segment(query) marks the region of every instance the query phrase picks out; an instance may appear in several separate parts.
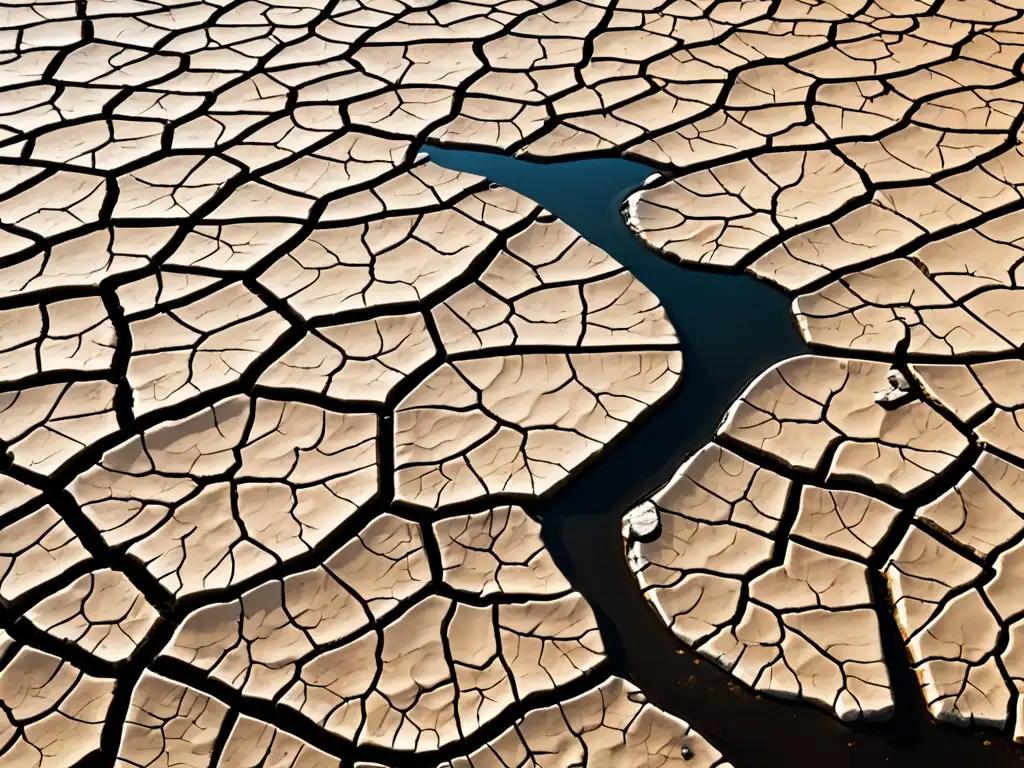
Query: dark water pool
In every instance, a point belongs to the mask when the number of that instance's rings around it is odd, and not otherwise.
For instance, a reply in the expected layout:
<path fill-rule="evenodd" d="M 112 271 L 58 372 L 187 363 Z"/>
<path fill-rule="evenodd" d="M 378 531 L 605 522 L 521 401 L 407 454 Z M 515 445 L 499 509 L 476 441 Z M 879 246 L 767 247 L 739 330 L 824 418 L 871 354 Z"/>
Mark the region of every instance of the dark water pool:
<path fill-rule="evenodd" d="M 623 200 L 653 172 L 642 164 L 616 159 L 593 159 L 541 164 L 489 153 L 428 147 L 424 149 L 438 165 L 483 176 L 536 201 L 616 258 L 661 299 L 682 341 L 684 364 L 683 385 L 577 477 L 544 502 L 530 507 L 542 517 L 545 539 L 560 567 L 595 608 L 617 673 L 632 678 L 656 704 L 685 719 L 719 747 L 736 768 L 873 768 L 879 766 L 990 768 L 1024 765 L 1024 750 L 999 734 L 978 735 L 934 725 L 922 703 L 911 671 L 901 658 L 890 664 L 896 696 L 898 718 L 886 723 L 849 728 L 820 710 L 757 696 L 712 664 L 683 649 L 644 601 L 626 566 L 619 531 L 619 517 L 635 501 L 666 481 L 684 458 L 709 440 L 729 404 L 755 376 L 777 361 L 807 351 L 791 317 L 789 296 L 746 275 L 685 267 L 657 256 L 629 231 L 619 213 Z M 903 651 L 895 642 L 886 651 L 893 656 Z"/>
<path fill-rule="evenodd" d="M 574 484 L 591 492 L 575 491 L 570 502 L 562 494 L 558 500 L 576 512 L 595 506 L 624 506 L 668 478 L 680 459 L 707 441 L 728 405 L 750 380 L 777 361 L 807 351 L 790 313 L 788 296 L 766 283 L 729 273 L 681 267 L 651 252 L 626 226 L 619 210 L 628 193 L 639 187 L 653 171 L 644 165 L 620 159 L 596 159 L 550 164 L 542 164 L 481 152 L 428 148 L 428 154 L 437 165 L 478 174 L 517 191 L 548 209 L 617 259 L 659 297 L 682 340 L 684 356 L 684 386 L 671 401 L 664 404 L 646 424 L 630 433 L 628 450 L 615 452 L 613 473 L 598 487 L 591 482 Z"/>

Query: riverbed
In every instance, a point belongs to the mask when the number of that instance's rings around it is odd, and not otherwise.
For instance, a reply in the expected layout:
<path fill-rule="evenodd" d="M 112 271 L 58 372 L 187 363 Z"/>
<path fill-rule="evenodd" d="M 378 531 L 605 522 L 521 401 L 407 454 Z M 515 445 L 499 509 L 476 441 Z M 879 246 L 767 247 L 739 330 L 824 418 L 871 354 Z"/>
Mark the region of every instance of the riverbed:
<path fill-rule="evenodd" d="M 683 384 L 569 483 L 531 509 L 542 518 L 545 539 L 559 566 L 595 608 L 616 672 L 632 678 L 654 703 L 687 720 L 740 768 L 791 768 L 901 766 L 1024 766 L 1024 749 L 998 733 L 972 733 L 934 724 L 926 710 L 891 617 L 881 611 L 882 629 L 896 701 L 896 716 L 892 721 L 851 727 L 808 705 L 787 703 L 757 695 L 723 671 L 682 646 L 650 611 L 626 566 L 619 530 L 620 514 L 667 480 L 684 458 L 709 441 L 728 406 L 753 378 L 776 362 L 807 351 L 790 311 L 790 298 L 778 288 L 744 274 L 683 266 L 650 251 L 628 228 L 620 212 L 624 199 L 654 172 L 633 161 L 605 158 L 541 164 L 490 153 L 427 147 L 431 160 L 448 168 L 478 174 L 535 200 L 622 263 L 660 299 L 679 335 L 684 355 Z"/>

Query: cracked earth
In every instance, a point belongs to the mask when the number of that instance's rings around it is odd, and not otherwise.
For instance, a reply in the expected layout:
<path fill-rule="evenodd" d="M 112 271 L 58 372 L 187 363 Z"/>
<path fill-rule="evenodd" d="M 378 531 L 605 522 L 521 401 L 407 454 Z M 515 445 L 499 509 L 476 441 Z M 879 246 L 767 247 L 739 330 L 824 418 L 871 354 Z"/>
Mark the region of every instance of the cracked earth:
<path fill-rule="evenodd" d="M 636 578 L 664 623 L 682 640 L 758 691 L 819 704 L 845 720 L 888 717 L 894 703 L 886 665 L 904 661 L 883 656 L 877 611 L 893 612 L 928 709 L 941 722 L 1007 728 L 1024 740 L 1024 605 L 1019 598 L 1024 532 L 1024 362 L 1024 292 L 1021 288 L 1024 157 L 1018 145 L 1021 114 L 1018 35 L 1020 9 L 993 3 L 879 3 L 855 7 L 774 5 L 773 23 L 672 53 L 681 65 L 716 83 L 716 109 L 635 149 L 678 168 L 630 198 L 629 223 L 650 245 L 679 261 L 741 268 L 792 293 L 794 317 L 815 355 L 782 362 L 753 382 L 727 413 L 713 441 L 680 466 L 674 478 L 639 508 L 657 512 L 662 527 L 656 540 L 627 544 Z M 783 19 L 791 19 L 793 32 L 764 47 Z M 870 571 L 882 573 L 887 590 L 872 589 Z"/>
<path fill-rule="evenodd" d="M 1024 739 L 1024 345 L 1022 87 L 1024 8 L 1008 2 L 541 0 L 408 2 L 78 0 L 6 3 L 0 10 L 0 441 L 7 457 L 0 480 L 0 763 L 15 768 L 70 768 L 88 763 L 120 768 L 657 766 L 725 767 L 718 749 L 613 672 L 594 611 L 552 560 L 530 507 L 571 478 L 681 383 L 681 344 L 658 299 L 615 260 L 528 199 L 477 177 L 436 167 L 420 151 L 424 143 L 483 148 L 540 159 L 626 154 L 660 170 L 627 204 L 628 224 L 667 259 L 746 271 L 793 294 L 793 315 L 814 354 L 782 362 L 754 381 L 728 412 L 715 438 L 644 504 L 645 534 L 625 542 L 639 585 L 671 632 L 760 692 L 813 702 L 846 719 L 886 717 L 894 707 L 888 665 L 911 663 L 937 719 L 1010 728 Z M 878 612 L 894 612 L 908 660 L 882 654 Z"/>

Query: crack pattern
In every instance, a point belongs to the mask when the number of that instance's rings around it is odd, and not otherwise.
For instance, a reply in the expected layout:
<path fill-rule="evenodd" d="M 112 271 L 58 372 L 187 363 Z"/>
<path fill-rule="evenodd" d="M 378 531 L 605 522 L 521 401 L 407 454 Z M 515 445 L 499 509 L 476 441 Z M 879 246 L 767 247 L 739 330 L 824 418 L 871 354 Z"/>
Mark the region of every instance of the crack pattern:
<path fill-rule="evenodd" d="M 717 749 L 612 674 L 594 612 L 555 566 L 529 505 L 561 484 L 678 384 L 683 369 L 679 340 L 656 298 L 608 255 L 518 193 L 431 164 L 415 149 L 441 125 L 474 112 L 470 90 L 484 75 L 482 51 L 519 28 L 552 37 L 552 55 L 563 56 L 567 3 L 480 6 L 300 2 L 294 3 L 54 3 L 12 6 L 1 20 L 10 44 L 0 66 L 0 177 L 0 445 L 8 456 L 0 482 L 0 762 L 32 768 L 185 766 L 189 768 L 520 765 L 554 756 L 581 765 L 725 766 Z"/>
<path fill-rule="evenodd" d="M 876 2 L 806 6 L 795 2 L 758 6 L 758 21 L 732 18 L 705 40 L 686 39 L 672 57 L 712 90 L 685 126 L 626 149 L 666 164 L 663 172 L 627 201 L 628 223 L 648 244 L 674 260 L 744 270 L 791 293 L 794 319 L 815 354 L 779 363 L 751 384 L 729 409 L 712 443 L 687 460 L 669 483 L 646 500 L 661 517 L 661 533 L 651 542 L 627 536 L 627 552 L 636 577 L 664 623 L 683 640 L 758 690 L 812 701 L 846 719 L 885 717 L 893 705 L 885 664 L 904 664 L 904 659 L 883 657 L 877 610 L 892 610 L 930 711 L 941 721 L 1011 728 L 1022 736 L 1016 605 L 1007 597 L 1024 506 L 1015 482 L 1023 462 L 1019 227 L 1021 186 L 1019 49 L 1013 41 L 1021 10 L 995 2 L 893 6 Z M 755 500 L 769 478 L 781 478 L 781 500 L 769 508 Z M 872 571 L 883 575 L 889 595 L 872 586 Z M 787 651 L 787 644 L 806 643 L 806 652 Z"/>
<path fill-rule="evenodd" d="M 85 733 L 78 742 L 123 766 L 240 764 L 279 759 L 405 764 L 402 754 L 422 747 L 439 763 L 521 765 L 553 750 L 581 763 L 672 765 L 682 726 L 606 676 L 589 609 L 550 564 L 534 532 L 513 547 L 504 530 L 534 530 L 528 503 L 568 478 L 676 385 L 683 366 L 677 338 L 655 298 L 614 261 L 523 197 L 416 157 L 424 140 L 543 158 L 625 153 L 661 170 L 627 205 L 627 221 L 646 242 L 675 259 L 746 270 L 794 294 L 794 317 L 818 354 L 773 367 L 735 402 L 716 438 L 653 497 L 663 535 L 629 545 L 630 562 L 667 625 L 760 689 L 812 699 L 847 718 L 885 714 L 891 703 L 868 572 L 885 572 L 907 648 L 938 717 L 1000 724 L 1019 705 L 1018 610 L 1010 597 L 1023 508 L 1007 482 L 1024 458 L 1018 217 L 1022 208 L 1020 9 L 1002 2 L 529 0 L 465 2 L 56 1 L 9 6 L 0 21 L 0 443 L 9 460 L 0 479 L 0 657 L 13 680 L 33 652 L 66 678 L 118 680 L 98 737 L 92 708 L 61 709 L 79 687 L 48 694 L 47 727 Z M 303 675 L 326 654 L 368 652 L 374 679 L 315 700 Z M 38 731 L 4 694 L 10 749 L 33 768 Z M 481 624 L 493 628 L 491 648 L 458 648 L 452 634 Z M 205 656 L 194 616 L 216 637 L 230 664 Z M 413 690 L 390 687 L 416 657 L 424 674 Z M 261 641 L 265 632 L 291 634 L 296 658 Z M 488 696 L 503 685 L 529 692 L 498 708 Z M 324 651 L 314 636 L 322 614 L 338 633 Z M 59 746 L 45 765 L 72 765 L 80 756 Z M 97 609 L 93 596 L 114 589 L 119 599 Z M 721 758 L 701 741 L 697 757 L 712 765 Z M 909 384 L 905 392 L 888 383 L 893 365 Z"/>

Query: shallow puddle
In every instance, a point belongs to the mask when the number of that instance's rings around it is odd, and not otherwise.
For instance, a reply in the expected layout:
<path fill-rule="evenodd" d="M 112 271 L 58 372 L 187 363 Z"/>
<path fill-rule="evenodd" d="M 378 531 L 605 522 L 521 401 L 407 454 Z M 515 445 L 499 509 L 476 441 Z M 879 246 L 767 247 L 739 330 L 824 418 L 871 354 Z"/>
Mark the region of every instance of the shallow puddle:
<path fill-rule="evenodd" d="M 660 298 L 680 337 L 685 357 L 682 386 L 626 432 L 624 437 L 550 498 L 530 508 L 543 518 L 545 539 L 558 564 L 597 612 L 617 673 L 631 676 L 652 701 L 686 720 L 724 752 L 737 768 L 880 766 L 1024 766 L 1024 751 L 1003 735 L 973 734 L 935 725 L 926 712 L 913 674 L 901 656 L 905 652 L 890 614 L 879 612 L 896 702 L 895 720 L 848 727 L 823 711 L 755 695 L 708 661 L 700 661 L 668 632 L 645 603 L 626 566 L 619 531 L 619 516 L 633 503 L 667 480 L 683 458 L 707 442 L 731 402 L 753 378 L 777 361 L 806 352 L 784 292 L 746 275 L 681 266 L 648 250 L 627 228 L 620 212 L 623 200 L 653 172 L 641 164 L 619 159 L 593 159 L 541 164 L 488 153 L 426 147 L 432 161 L 448 168 L 478 174 L 535 200 L 617 259 Z"/>

